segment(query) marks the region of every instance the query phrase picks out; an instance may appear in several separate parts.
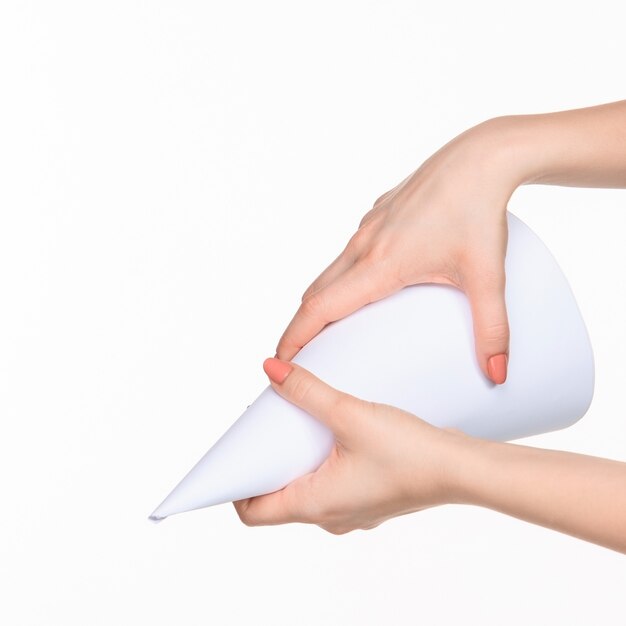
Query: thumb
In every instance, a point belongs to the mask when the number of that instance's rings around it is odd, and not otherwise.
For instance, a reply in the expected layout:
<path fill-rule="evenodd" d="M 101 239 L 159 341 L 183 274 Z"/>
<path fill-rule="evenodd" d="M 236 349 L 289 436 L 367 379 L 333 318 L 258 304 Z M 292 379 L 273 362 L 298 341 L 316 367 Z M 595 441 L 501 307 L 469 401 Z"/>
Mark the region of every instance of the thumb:
<path fill-rule="evenodd" d="M 345 440 L 349 435 L 352 425 L 363 410 L 364 402 L 353 396 L 337 390 L 324 382 L 307 370 L 293 363 L 280 360 L 276 358 L 267 358 L 263 364 L 264 370 L 270 379 L 273 389 L 285 399 L 307 412 L 330 428 L 338 440 Z"/>
<path fill-rule="evenodd" d="M 509 345 L 509 328 L 505 298 L 505 276 L 504 269 L 496 275 L 485 278 L 484 274 L 470 281 L 465 287 L 465 291 L 469 299 L 472 312 L 476 354 L 479 365 L 487 377 L 497 384 L 503 384 L 507 377 Z"/>

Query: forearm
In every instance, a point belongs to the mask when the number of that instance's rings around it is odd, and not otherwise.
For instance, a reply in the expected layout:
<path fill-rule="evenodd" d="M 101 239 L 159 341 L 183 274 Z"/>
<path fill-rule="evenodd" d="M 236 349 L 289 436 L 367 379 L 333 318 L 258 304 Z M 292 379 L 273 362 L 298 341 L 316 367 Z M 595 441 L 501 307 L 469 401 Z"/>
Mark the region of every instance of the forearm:
<path fill-rule="evenodd" d="M 514 444 L 483 441 L 460 435 L 454 461 L 452 499 L 456 502 L 482 506 L 626 553 L 626 463 L 566 452 L 540 449 Z"/>
<path fill-rule="evenodd" d="M 495 118 L 484 123 L 487 133 L 492 135 L 492 143 L 495 147 L 495 157 L 499 163 L 506 162 L 511 176 L 510 184 L 514 188 L 522 184 L 535 183 L 585 187 L 626 188 L 626 100 L 613 103 L 575 110 L 535 115 L 524 115 Z"/>

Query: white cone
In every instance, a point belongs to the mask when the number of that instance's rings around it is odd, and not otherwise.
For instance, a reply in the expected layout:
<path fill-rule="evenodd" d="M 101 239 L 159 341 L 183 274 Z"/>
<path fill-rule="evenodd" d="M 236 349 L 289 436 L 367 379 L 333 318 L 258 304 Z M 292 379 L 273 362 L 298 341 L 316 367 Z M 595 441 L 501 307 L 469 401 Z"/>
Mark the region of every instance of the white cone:
<path fill-rule="evenodd" d="M 586 328 L 566 279 L 548 249 L 522 221 L 508 213 L 509 235 L 506 263 L 506 297 L 511 335 L 507 383 L 497 386 L 488 381 L 476 363 L 471 314 L 466 296 L 456 288 L 440 285 L 420 285 L 408 287 L 380 301 L 365 306 L 348 317 L 329 325 L 292 359 L 334 387 L 364 399 L 391 404 L 411 412 L 437 426 L 458 428 L 474 436 L 500 440 L 508 440 L 563 428 L 577 421 L 588 409 L 593 394 L 594 376 L 593 355 Z M 331 431 L 305 412 L 289 403 L 268 387 L 205 455 L 149 518 L 156 521 L 177 513 L 272 492 L 316 468 L 325 460 L 333 444 Z"/>

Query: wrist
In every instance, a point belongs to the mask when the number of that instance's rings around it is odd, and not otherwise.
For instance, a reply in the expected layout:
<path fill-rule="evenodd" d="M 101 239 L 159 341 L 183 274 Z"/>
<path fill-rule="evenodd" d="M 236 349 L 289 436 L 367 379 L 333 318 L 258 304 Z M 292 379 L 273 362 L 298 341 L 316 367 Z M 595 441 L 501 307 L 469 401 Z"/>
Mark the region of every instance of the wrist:
<path fill-rule="evenodd" d="M 453 504 L 472 504 L 477 505 L 482 502 L 481 495 L 485 488 L 484 483 L 493 469 L 490 465 L 490 460 L 495 454 L 495 448 L 504 444 L 470 436 L 460 431 L 451 429 L 445 429 L 446 444 L 446 450 L 443 456 L 444 462 L 442 476 L 446 503 Z"/>
<path fill-rule="evenodd" d="M 563 158 L 563 139 L 559 133 L 559 127 L 548 114 L 531 114 L 529 115 L 516 115 L 493 118 L 483 123 L 492 139 L 494 161 L 500 162 L 501 171 L 514 189 L 522 185 L 549 181 L 552 172 L 559 169 L 559 165 Z"/>
<path fill-rule="evenodd" d="M 481 139 L 489 148 L 489 165 L 492 169 L 494 177 L 502 181 L 511 193 L 518 187 L 532 182 L 541 175 L 541 148 L 540 125 L 536 119 L 540 116 L 528 115 L 512 115 L 492 118 L 475 127 L 476 131 L 480 133 Z"/>

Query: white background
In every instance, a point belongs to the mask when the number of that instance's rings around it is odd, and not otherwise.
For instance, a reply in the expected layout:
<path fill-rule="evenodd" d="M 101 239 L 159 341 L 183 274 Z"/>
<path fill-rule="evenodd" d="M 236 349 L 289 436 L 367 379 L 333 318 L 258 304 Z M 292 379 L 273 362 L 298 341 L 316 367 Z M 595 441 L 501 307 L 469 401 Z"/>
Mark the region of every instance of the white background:
<path fill-rule="evenodd" d="M 230 505 L 182 515 L 155 526 L 145 519 L 170 489 L 267 384 L 262 368 L 310 281 L 338 254 L 376 197 L 403 178 L 441 145 L 469 126 L 496 115 L 575 108 L 624 98 L 625 20 L 621 2 L 315 2 L 124 2 L 1 2 L 0 17 L 0 622 L 7 625 L 214 624 L 625 624 L 626 559 L 620 554 L 491 512 L 470 507 L 446 507 L 394 520 L 374 530 L 337 537 L 305 525 L 250 529 L 242 525 Z M 530 443 L 626 460 L 625 332 L 626 191 L 537 187 L 518 190 L 510 205 L 550 246 L 569 278 L 589 328 L 598 365 L 596 393 L 589 415 L 569 430 L 535 438 Z"/>

